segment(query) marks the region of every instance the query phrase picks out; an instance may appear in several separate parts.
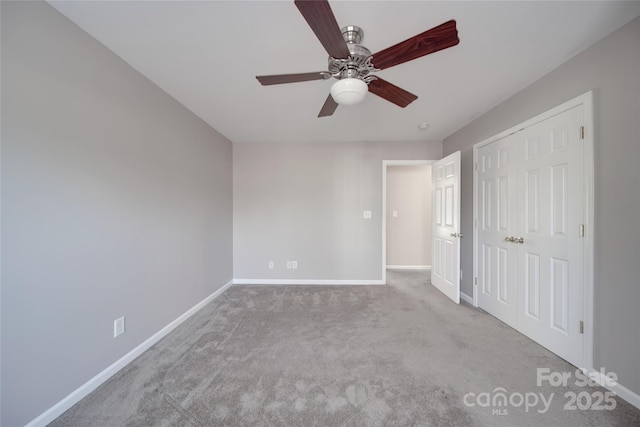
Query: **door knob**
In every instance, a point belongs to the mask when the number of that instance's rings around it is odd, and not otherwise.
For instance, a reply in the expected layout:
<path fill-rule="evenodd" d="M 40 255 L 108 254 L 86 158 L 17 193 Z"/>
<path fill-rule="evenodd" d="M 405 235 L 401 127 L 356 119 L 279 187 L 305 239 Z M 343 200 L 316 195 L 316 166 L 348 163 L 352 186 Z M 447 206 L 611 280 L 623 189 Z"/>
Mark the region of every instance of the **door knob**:
<path fill-rule="evenodd" d="M 463 233 L 450 233 L 450 237 L 455 238 L 462 238 L 464 236 Z"/>
<path fill-rule="evenodd" d="M 523 244 L 524 242 L 524 238 L 522 237 L 518 238 L 514 238 L 514 242 L 516 243 Z"/>

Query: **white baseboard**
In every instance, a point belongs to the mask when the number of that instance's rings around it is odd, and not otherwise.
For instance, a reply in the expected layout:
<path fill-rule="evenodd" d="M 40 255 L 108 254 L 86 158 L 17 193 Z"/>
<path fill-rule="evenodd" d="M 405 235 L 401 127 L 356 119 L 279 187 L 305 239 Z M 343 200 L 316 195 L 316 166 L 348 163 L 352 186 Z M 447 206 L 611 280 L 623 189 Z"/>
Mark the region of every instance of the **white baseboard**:
<path fill-rule="evenodd" d="M 473 301 L 473 297 L 470 296 L 465 293 L 461 292 L 460 293 L 460 298 L 464 301 L 471 305 L 474 305 Z"/>
<path fill-rule="evenodd" d="M 605 378 L 602 372 L 591 369 L 586 373 L 590 378 L 597 382 L 602 386 L 607 389 L 615 393 L 617 396 L 631 404 L 640 410 L 640 395 L 630 390 L 616 381 L 613 381 L 609 378 Z"/>
<path fill-rule="evenodd" d="M 352 285 L 385 285 L 384 280 L 310 280 L 306 279 L 302 280 L 290 279 L 234 279 L 232 283 L 240 285 L 335 285 L 339 286 Z"/>
<path fill-rule="evenodd" d="M 45 426 L 50 423 L 71 407 L 89 394 L 149 348 L 159 341 L 181 324 L 222 293 L 233 284 L 233 280 L 229 282 L 198 303 L 176 319 L 139 345 L 117 361 L 108 367 L 74 391 L 66 397 L 27 424 L 26 427 L 36 427 Z"/>
<path fill-rule="evenodd" d="M 399 270 L 431 270 L 431 266 L 429 265 L 386 265 L 387 270 L 388 269 Z"/>

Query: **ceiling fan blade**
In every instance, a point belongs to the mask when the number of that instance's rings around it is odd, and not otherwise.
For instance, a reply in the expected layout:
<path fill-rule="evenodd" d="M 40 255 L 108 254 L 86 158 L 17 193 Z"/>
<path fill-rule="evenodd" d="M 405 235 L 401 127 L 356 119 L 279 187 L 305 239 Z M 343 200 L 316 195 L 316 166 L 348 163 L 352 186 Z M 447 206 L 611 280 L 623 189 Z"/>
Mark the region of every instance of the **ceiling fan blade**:
<path fill-rule="evenodd" d="M 334 113 L 338 106 L 338 105 L 330 94 L 329 94 L 325 102 L 318 115 L 318 117 L 323 117 L 330 116 Z"/>
<path fill-rule="evenodd" d="M 295 0 L 295 4 L 325 49 L 331 57 L 338 59 L 346 59 L 350 54 L 338 24 L 327 0 Z"/>
<path fill-rule="evenodd" d="M 378 77 L 378 78 L 369 83 L 369 92 L 373 93 L 378 96 L 403 108 L 405 107 L 418 98 L 417 96 L 386 81 Z"/>
<path fill-rule="evenodd" d="M 324 80 L 330 78 L 330 74 L 325 71 L 320 72 L 303 73 L 293 74 L 270 75 L 262 76 L 256 76 L 256 79 L 263 85 L 270 85 L 290 83 L 309 81 L 316 80 Z"/>
<path fill-rule="evenodd" d="M 459 44 L 455 20 L 451 20 L 440 25 L 374 54 L 372 61 L 375 67 L 381 70 L 445 49 Z"/>

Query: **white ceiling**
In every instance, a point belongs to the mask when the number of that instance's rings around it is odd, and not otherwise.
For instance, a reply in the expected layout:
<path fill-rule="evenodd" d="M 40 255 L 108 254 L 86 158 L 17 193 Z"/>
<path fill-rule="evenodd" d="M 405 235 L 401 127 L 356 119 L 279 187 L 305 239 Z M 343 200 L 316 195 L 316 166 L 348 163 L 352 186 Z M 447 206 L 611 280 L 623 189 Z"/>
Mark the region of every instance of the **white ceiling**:
<path fill-rule="evenodd" d="M 50 1 L 53 6 L 233 142 L 403 141 L 441 140 L 640 14 L 640 2 L 552 1 L 467 2 L 447 1 L 334 1 L 331 5 L 339 25 L 359 25 L 366 32 L 362 44 L 374 53 L 451 19 L 457 19 L 460 45 L 378 72 L 381 77 L 417 95 L 419 99 L 403 109 L 370 93 L 360 105 L 339 107 L 332 117 L 316 118 L 334 79 L 262 87 L 254 76 L 327 70 L 327 55 L 292 1 L 202 1 L 198 2 L 160 1 Z M 418 130 L 420 123 L 429 123 L 428 130 Z"/>

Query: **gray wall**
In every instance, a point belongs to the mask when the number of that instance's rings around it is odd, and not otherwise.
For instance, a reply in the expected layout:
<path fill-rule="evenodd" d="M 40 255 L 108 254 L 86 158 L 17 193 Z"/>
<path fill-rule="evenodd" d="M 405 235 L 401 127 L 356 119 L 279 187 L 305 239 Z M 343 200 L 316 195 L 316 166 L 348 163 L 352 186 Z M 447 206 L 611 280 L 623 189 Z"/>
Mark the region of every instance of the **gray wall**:
<path fill-rule="evenodd" d="M 2 426 L 23 425 L 42 413 L 200 301 L 232 279 L 232 144 L 48 5 L 34 2 L 1 2 L 2 106 L 2 418 Z M 125 314 L 127 333 L 113 339 L 113 320 Z"/>
<path fill-rule="evenodd" d="M 538 114 L 590 90 L 594 90 L 595 146 L 595 263 L 594 267 L 595 309 L 595 368 L 603 367 L 617 374 L 622 384 L 636 393 L 640 393 L 640 312 L 640 228 L 637 221 L 640 216 L 640 110 L 640 17 L 599 42 L 446 139 L 443 147 L 445 154 L 462 150 L 462 233 L 472 237 L 472 145 Z M 462 239 L 462 267 L 465 272 L 472 272 L 472 239 Z M 462 291 L 472 296 L 472 274 L 465 274 Z"/>
<path fill-rule="evenodd" d="M 382 257 L 382 160 L 428 160 L 441 158 L 441 142 L 381 143 L 375 142 L 336 144 L 233 144 L 234 179 L 234 278 L 239 279 L 375 280 L 381 280 Z M 286 260 L 298 260 L 298 270 L 286 270 Z M 372 210 L 372 219 L 363 219 L 363 210 Z M 268 261 L 275 261 L 274 270 L 268 270 Z"/>
<path fill-rule="evenodd" d="M 387 208 L 386 261 L 387 265 L 402 266 L 431 266 L 432 236 L 432 226 L 431 222 L 432 212 L 431 165 L 388 165 L 387 170 Z M 397 211 L 397 217 L 393 217 L 393 211 Z"/>

